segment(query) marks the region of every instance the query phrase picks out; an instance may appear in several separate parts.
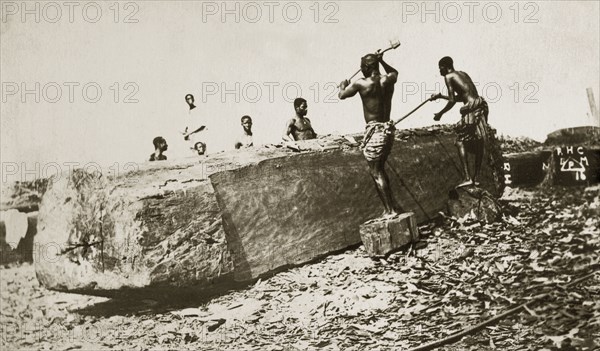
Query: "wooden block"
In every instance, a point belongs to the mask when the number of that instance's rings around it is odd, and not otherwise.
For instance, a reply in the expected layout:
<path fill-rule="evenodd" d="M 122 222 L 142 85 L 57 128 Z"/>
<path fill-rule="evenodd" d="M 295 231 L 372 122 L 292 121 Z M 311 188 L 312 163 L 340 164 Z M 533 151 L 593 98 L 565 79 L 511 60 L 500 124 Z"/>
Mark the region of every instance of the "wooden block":
<path fill-rule="evenodd" d="M 449 191 L 448 212 L 451 216 L 461 219 L 468 219 L 482 221 L 488 223 L 494 222 L 500 219 L 502 215 L 502 209 L 499 203 L 490 193 L 483 189 L 473 186 L 467 186 Z"/>
<path fill-rule="evenodd" d="M 383 256 L 409 243 L 418 241 L 419 237 L 419 232 L 416 223 L 416 218 L 413 212 L 407 212 L 395 217 L 389 218 L 379 218 L 372 220 L 366 222 L 360 226 L 360 235 L 366 251 L 371 256 Z"/>

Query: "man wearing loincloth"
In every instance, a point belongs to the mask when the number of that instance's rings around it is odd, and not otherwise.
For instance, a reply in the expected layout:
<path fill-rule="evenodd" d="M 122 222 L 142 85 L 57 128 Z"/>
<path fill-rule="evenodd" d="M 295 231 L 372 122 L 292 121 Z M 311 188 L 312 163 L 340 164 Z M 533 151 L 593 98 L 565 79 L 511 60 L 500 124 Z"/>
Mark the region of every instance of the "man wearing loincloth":
<path fill-rule="evenodd" d="M 296 113 L 295 117 L 288 120 L 282 139 L 285 141 L 291 141 L 315 139 L 317 135 L 312 127 L 311 122 L 306 116 L 308 111 L 307 101 L 300 97 L 295 99 L 293 105 Z"/>
<path fill-rule="evenodd" d="M 475 181 L 478 179 L 482 163 L 484 151 L 484 147 L 488 138 L 488 128 L 487 123 L 489 110 L 487 103 L 483 98 L 479 96 L 476 88 L 473 82 L 467 73 L 460 71 L 456 71 L 453 66 L 453 61 L 451 57 L 444 57 L 439 62 L 440 75 L 444 76 L 446 85 L 448 90 L 448 96 L 445 96 L 440 93 L 432 96 L 433 100 L 441 98 L 449 101 L 442 110 L 434 115 L 434 120 L 439 121 L 444 113 L 448 112 L 457 102 L 461 102 L 465 105 L 460 109 L 461 117 L 461 121 L 457 124 L 455 129 L 457 136 L 456 144 L 460 160 L 462 165 L 464 177 L 461 183 L 456 187 L 461 187 L 480 184 Z M 468 164 L 468 157 L 467 153 L 474 154 L 475 158 L 475 164 L 473 176 L 471 177 Z"/>
<path fill-rule="evenodd" d="M 353 96 L 358 92 L 362 100 L 364 117 L 367 124 L 363 142 L 363 153 L 368 163 L 371 175 L 375 183 L 377 191 L 383 203 L 385 209 L 384 216 L 399 214 L 401 210 L 394 201 L 385 169 L 385 163 L 393 145 L 395 126 L 390 120 L 391 101 L 398 73 L 395 69 L 383 61 L 381 53 L 376 54 L 369 54 L 361 58 L 361 70 L 365 78 L 359 79 L 351 84 L 349 80 L 345 80 L 340 83 L 340 91 L 338 96 L 342 100 Z M 383 66 L 387 74 L 383 75 L 379 73 L 379 63 Z"/>

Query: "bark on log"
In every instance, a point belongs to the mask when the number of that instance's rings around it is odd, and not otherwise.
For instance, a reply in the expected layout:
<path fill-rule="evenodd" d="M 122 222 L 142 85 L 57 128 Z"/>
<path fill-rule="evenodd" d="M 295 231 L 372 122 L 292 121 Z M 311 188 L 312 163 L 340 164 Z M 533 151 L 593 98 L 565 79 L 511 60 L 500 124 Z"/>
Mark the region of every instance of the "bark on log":
<path fill-rule="evenodd" d="M 204 289 L 210 285 L 224 290 L 238 281 L 245 282 L 291 265 L 301 264 L 360 243 L 359 224 L 378 216 L 383 210 L 360 150 L 332 137 L 299 143 L 306 152 L 296 153 L 284 149 L 268 148 L 222 153 L 205 158 L 176 163 L 172 161 L 140 164 L 138 171 L 111 177 L 77 171 L 52 184 L 42 199 L 36 242 L 43 254 L 34 256 L 38 278 L 48 289 L 112 296 L 122 291 L 151 293 L 176 288 Z M 459 162 L 454 145 L 455 135 L 449 130 L 400 131 L 388 163 L 387 170 L 396 199 L 405 210 L 414 212 L 419 222 L 433 218 L 446 207 L 448 193 L 461 179 Z M 493 181 L 489 167 L 484 166 L 481 186 L 500 197 L 503 185 Z"/>

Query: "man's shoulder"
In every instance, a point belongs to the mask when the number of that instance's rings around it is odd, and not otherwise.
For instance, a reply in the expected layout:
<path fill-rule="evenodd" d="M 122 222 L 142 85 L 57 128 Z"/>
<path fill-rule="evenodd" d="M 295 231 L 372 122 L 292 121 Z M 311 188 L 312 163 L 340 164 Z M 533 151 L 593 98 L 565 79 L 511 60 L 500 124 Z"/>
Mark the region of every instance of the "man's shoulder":
<path fill-rule="evenodd" d="M 463 79 L 470 79 L 470 77 L 467 72 L 461 71 L 456 71 L 449 73 L 447 76 L 454 78 Z"/>
<path fill-rule="evenodd" d="M 364 77 L 356 80 L 353 84 L 360 87 L 363 87 L 374 83 L 373 79 L 369 78 L 371 77 L 365 78 Z"/>

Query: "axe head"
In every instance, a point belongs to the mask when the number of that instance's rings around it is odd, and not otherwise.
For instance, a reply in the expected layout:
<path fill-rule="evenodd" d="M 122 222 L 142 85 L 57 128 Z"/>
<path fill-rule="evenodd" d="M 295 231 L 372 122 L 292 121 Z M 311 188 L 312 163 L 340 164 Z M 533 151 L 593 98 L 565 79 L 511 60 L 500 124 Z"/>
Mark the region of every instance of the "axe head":
<path fill-rule="evenodd" d="M 401 44 L 399 40 L 392 40 L 391 39 L 390 44 L 391 49 L 395 49 L 399 47 Z"/>

